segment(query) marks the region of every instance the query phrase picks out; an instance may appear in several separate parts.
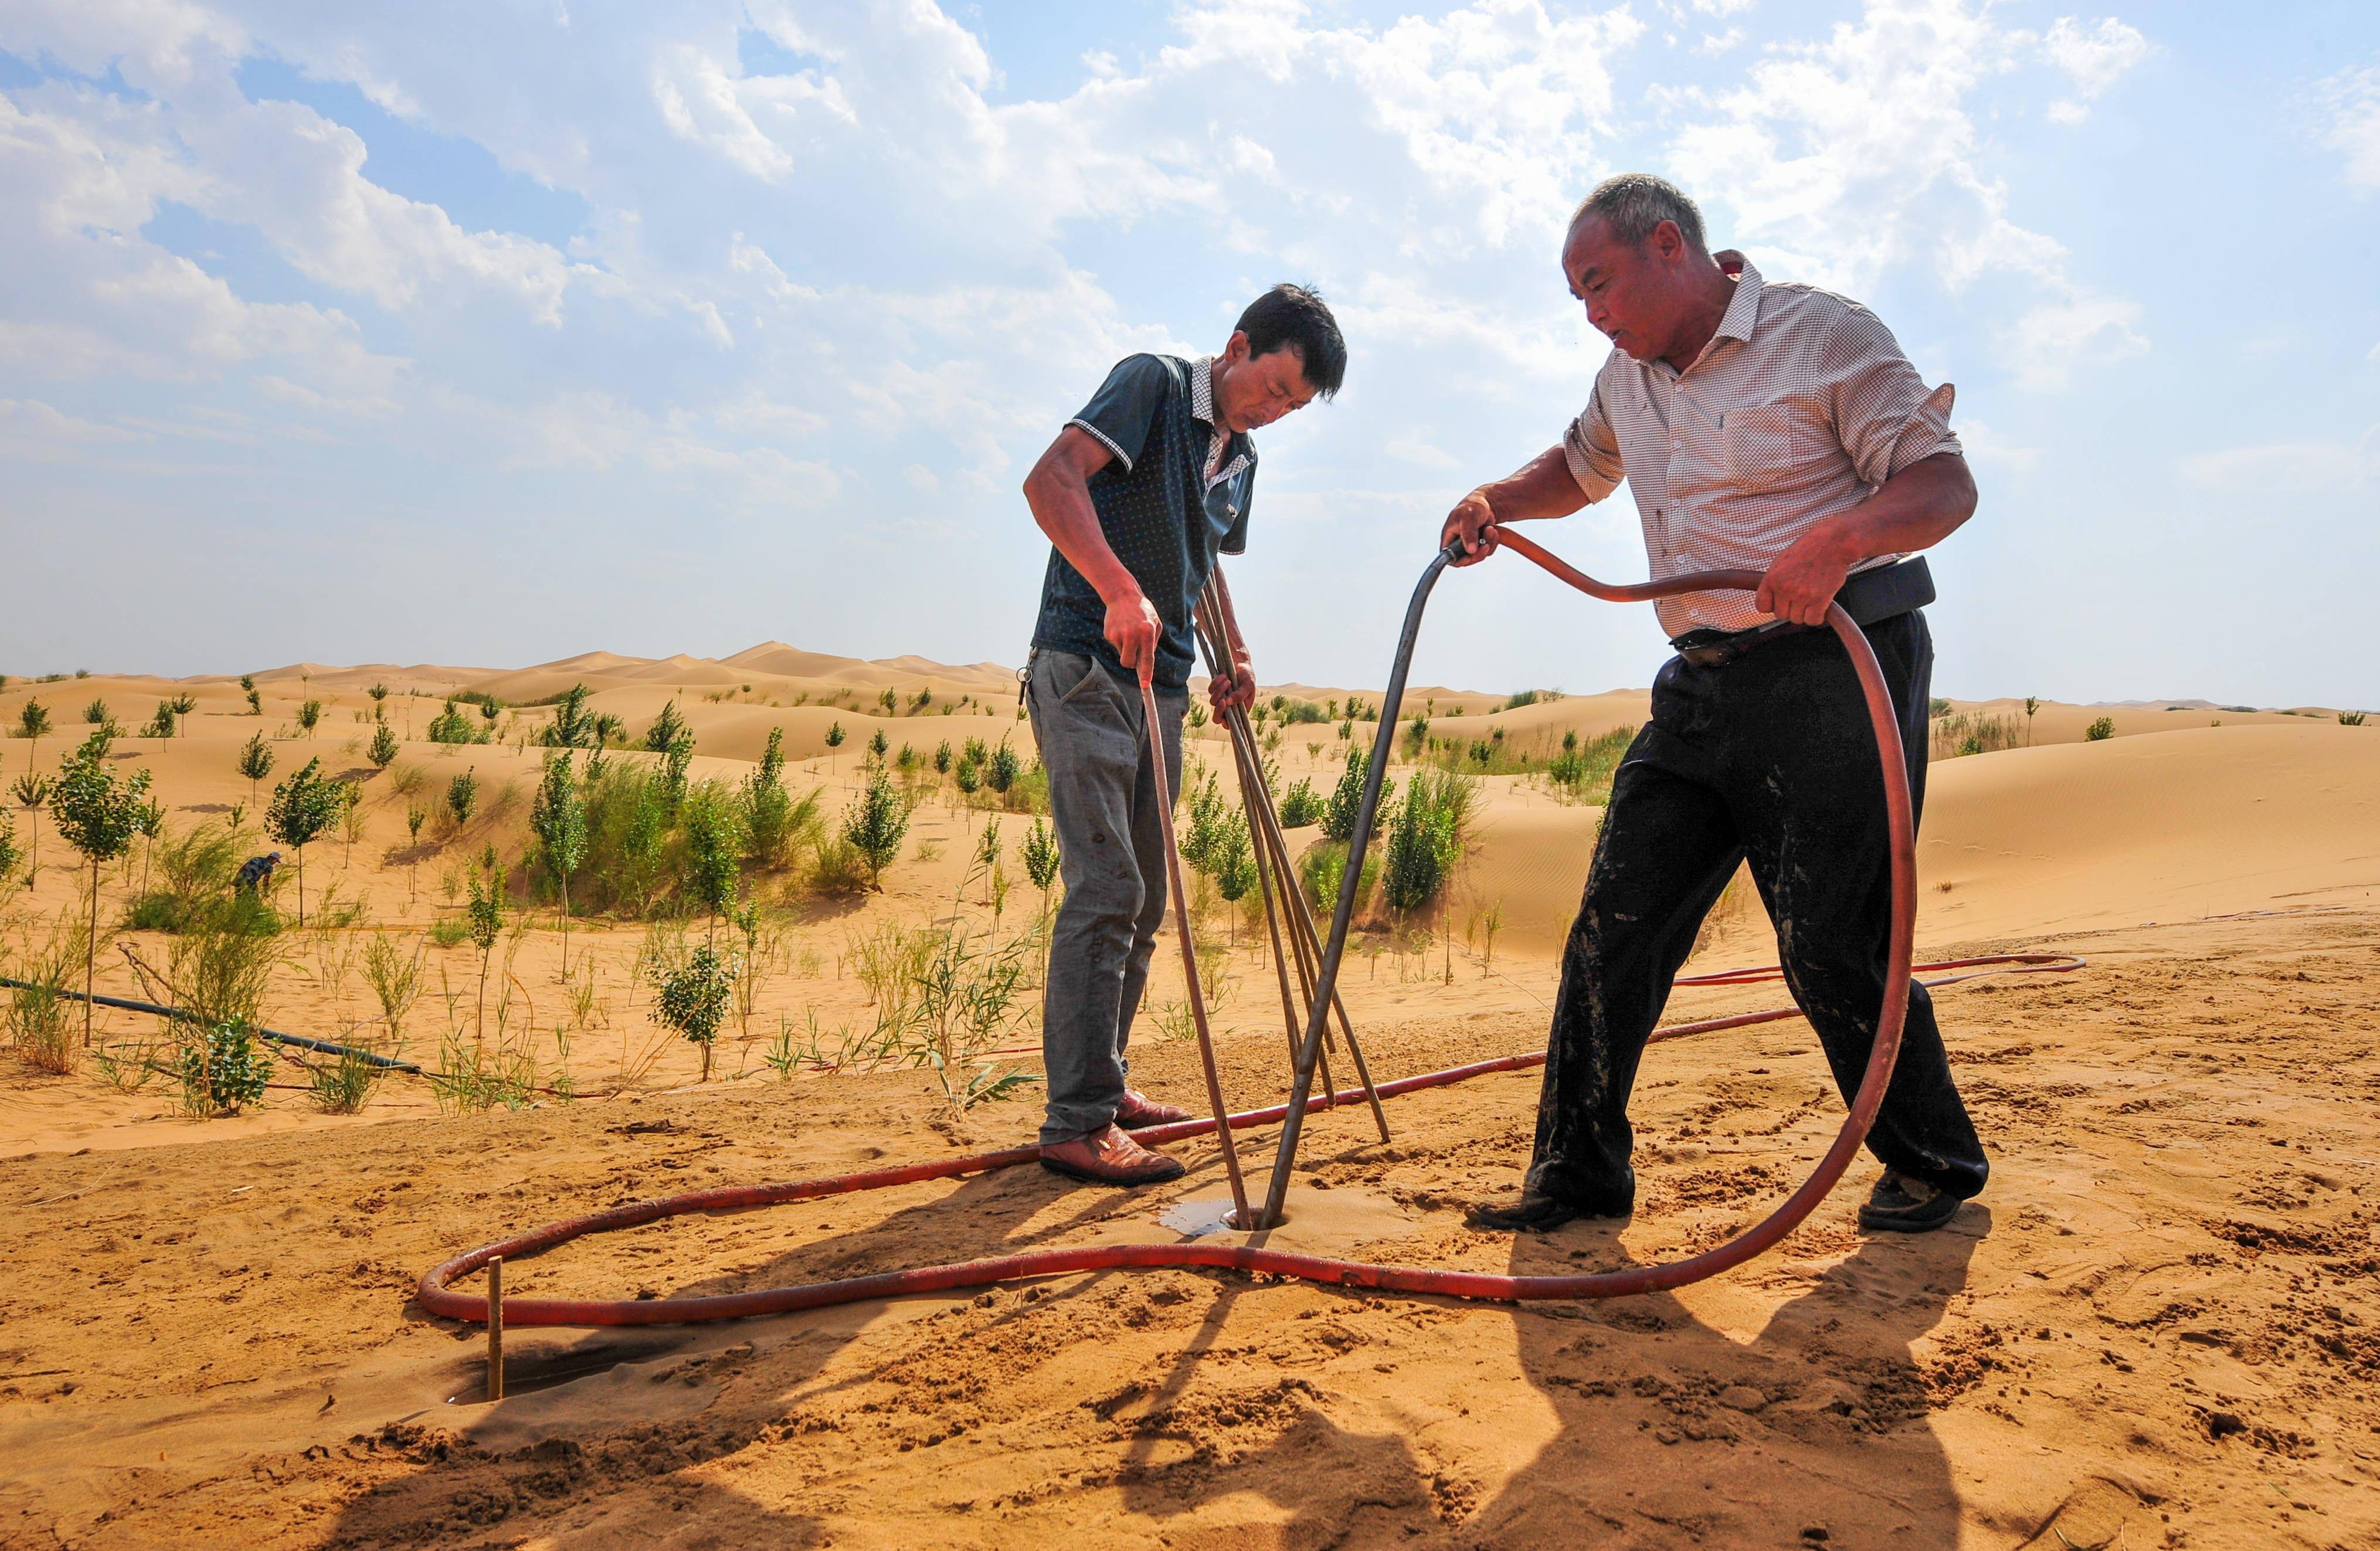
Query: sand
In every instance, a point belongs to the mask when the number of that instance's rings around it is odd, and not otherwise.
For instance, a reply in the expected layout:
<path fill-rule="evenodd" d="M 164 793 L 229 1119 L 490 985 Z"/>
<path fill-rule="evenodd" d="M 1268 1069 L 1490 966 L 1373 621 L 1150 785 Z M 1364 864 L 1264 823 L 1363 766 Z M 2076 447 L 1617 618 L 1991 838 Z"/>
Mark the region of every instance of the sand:
<path fill-rule="evenodd" d="M 1778 1253 L 1714 1283 L 1626 1303 L 1501 1308 L 1187 1273 L 1094 1277 L 731 1325 L 622 1333 L 515 1330 L 509 1399 L 478 1405 L 478 1339 L 411 1306 L 420 1269 L 473 1242 L 614 1202 L 727 1181 L 798 1177 L 1014 1143 L 1037 1120 L 1029 1100 L 948 1120 L 929 1080 L 911 1071 L 780 1080 L 737 1029 L 706 1087 L 682 1044 L 624 1083 L 654 1039 L 629 971 L 642 927 L 577 923 L 607 1005 L 574 1043 L 580 1102 L 455 1117 L 399 1079 L 360 1117 L 316 1115 L 291 1091 L 235 1120 L 182 1120 L 163 1095 L 1 1063 L 0 1545 L 1140 1546 L 2364 1545 L 2380 1539 L 2380 733 L 2310 717 L 2045 706 L 2034 746 L 1937 762 L 1929 772 L 1920 938 L 1929 954 L 2022 946 L 2089 955 L 2081 975 L 1977 981 L 1939 998 L 1958 1073 L 1996 1160 L 1993 1186 L 1946 1231 L 1912 1241 L 1861 1239 L 1850 1225 L 1870 1161 Z M 1282 1243 L 1421 1265 L 1540 1271 L 1667 1258 L 1708 1245 L 1789 1190 L 1840 1120 L 1805 1025 L 1789 1022 L 1658 1047 L 1640 1079 L 1638 1215 L 1512 1243 L 1464 1230 L 1462 1206 L 1510 1187 L 1525 1157 L 1537 1079 L 1519 1072 L 1391 1102 L 1387 1146 L 1351 1111 L 1313 1121 Z M 261 726 L 285 774 L 310 754 L 360 776 L 372 682 L 417 732 L 457 687 L 527 698 L 584 682 L 636 732 L 673 697 L 699 736 L 695 775 L 741 776 L 774 725 L 831 813 L 851 792 L 861 741 L 1030 740 L 1000 667 L 859 662 L 771 643 L 718 662 L 589 655 L 519 672 L 305 665 L 259 678 L 267 714 L 249 718 L 236 682 L 100 678 L 32 687 L 62 725 L 101 694 L 128 728 L 177 687 L 200 698 L 184 737 L 118 744 L 155 777 L 177 828 L 248 799 L 231 756 Z M 1197 1142 L 1184 1182 L 1143 1195 L 1075 1189 L 1037 1169 L 618 1233 L 507 1267 L 513 1294 L 671 1295 L 762 1286 L 1054 1243 L 1173 1239 L 1222 1193 L 1219 1154 Z M 1554 961 L 1599 815 L 1515 777 L 1490 777 L 1447 939 L 1349 959 L 1348 998 L 1382 1077 L 1541 1046 Z M 516 804 L 407 866 L 397 773 L 369 777 L 364 838 L 310 849 L 309 899 L 331 885 L 407 941 L 449 913 L 441 875 L 481 844 L 516 845 L 537 750 L 406 745 L 421 792 L 470 766 Z M 982 816 L 929 802 L 882 896 L 792 910 L 757 1014 L 864 1020 L 867 993 L 841 962 L 862 933 L 949 911 Z M 1244 946 L 1229 957 L 1219 1020 L 1228 1091 L 1251 1106 L 1286 1086 L 1269 971 Z M 371 1028 L 362 987 L 330 972 L 345 933 L 294 939 L 267 1021 L 306 1033 Z M 1643 700 L 1623 691 L 1488 714 L 1500 697 L 1475 696 L 1460 722 L 1547 741 L 1632 721 Z M 550 912 L 520 940 L 514 970 L 540 1027 L 560 1021 L 559 944 Z M 81 886 L 46 831 L 42 877 L 0 924 L 16 949 Z M 1193 1047 L 1143 1028 L 1135 1075 L 1152 1093 L 1196 1104 Z M 1768 961 L 1757 903 L 1738 900 L 1694 967 Z M 1343 747 L 1330 726 L 1293 729 L 1287 771 L 1327 785 Z M 1767 1005 L 1774 988 L 1680 994 L 1675 1017 Z M 923 715 L 882 716 L 885 689 L 934 692 Z M 308 693 L 331 702 L 310 741 L 290 721 Z M 454 980 L 477 972 L 466 944 L 427 955 Z M 1269 1131 L 1243 1139 L 1249 1169 L 1269 1163 Z M 12 781 L 33 750 L 7 740 L 0 771 Z M 112 1014 L 102 1037 L 133 1038 L 144 1020 Z M 1475 918 L 1501 911 L 1492 963 Z M 110 933 L 154 961 L 155 934 Z M 1005 930 L 1037 903 L 1019 886 Z"/>

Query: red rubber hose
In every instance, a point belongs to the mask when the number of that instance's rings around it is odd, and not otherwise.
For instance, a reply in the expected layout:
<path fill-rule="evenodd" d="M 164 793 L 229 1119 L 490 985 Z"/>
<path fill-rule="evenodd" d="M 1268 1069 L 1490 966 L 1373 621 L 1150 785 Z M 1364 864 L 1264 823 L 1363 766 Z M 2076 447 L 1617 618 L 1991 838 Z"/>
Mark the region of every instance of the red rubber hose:
<path fill-rule="evenodd" d="M 1712 1249 L 1679 1261 L 1574 1276 L 1511 1276 L 1376 1265 L 1223 1242 L 1062 1248 L 789 1287 L 694 1298 L 638 1300 L 507 1299 L 504 1318 L 517 1325 L 620 1326 L 706 1321 L 786 1313 L 900 1295 L 936 1292 L 1045 1276 L 1115 1268 L 1224 1267 L 1402 1292 L 1503 1301 L 1599 1299 L 1668 1290 L 1706 1278 L 1765 1252 L 1800 1225 L 1846 1172 L 1880 1107 L 1897 1057 L 1912 980 L 1916 889 L 1913 810 L 1896 711 L 1874 653 L 1861 630 L 1838 605 L 1828 617 L 1860 678 L 1876 743 L 1888 825 L 1892 902 L 1887 982 L 1867 1065 L 1840 1130 L 1809 1178 L 1762 1221 Z M 1038 1147 L 1027 1147 L 809 1181 L 709 1190 L 633 1204 L 551 1225 L 459 1254 L 423 1275 L 417 1300 L 431 1314 L 467 1321 L 485 1319 L 485 1301 L 454 1291 L 450 1284 L 498 1256 L 514 1261 L 576 1239 L 697 1211 L 741 1209 L 974 1173 L 1037 1161 Z M 1577 589 L 1610 601 L 1643 601 L 1689 591 L 1756 589 L 1762 577 L 1750 571 L 1706 572 L 1619 588 L 1588 577 L 1525 539 L 1498 528 L 1493 537 Z M 1381 1098 L 1543 1063 L 1539 1054 L 1507 1057 L 1378 1084 Z M 2082 960 L 2031 953 L 1947 961 L 1924 968 L 1963 969 L 2003 964 L 2022 970 L 2071 970 Z M 1784 1008 L 1675 1026 L 1654 1036 L 1670 1038 L 1791 1017 L 1799 1010 Z M 1215 1118 L 1143 1131 L 1143 1141 L 1160 1144 L 1216 1131 Z M 1736 986 L 1782 976 L 1773 966 L 1678 982 Z M 1241 1127 L 1290 1119 L 1291 1104 L 1227 1118 Z M 1325 1096 L 1306 1097 L 1299 1118 L 1325 1106 Z M 1424 587 L 1452 554 L 1434 560 Z"/>
<path fill-rule="evenodd" d="M 701 1322 L 788 1313 L 906 1294 L 934 1292 L 1060 1274 L 1120 1268 L 1222 1266 L 1331 1283 L 1499 1301 L 1610 1297 L 1609 1280 L 1648 1268 L 1584 1277 L 1512 1277 L 1382 1266 L 1232 1244 L 1104 1245 L 1050 1250 L 803 1285 L 705 1297 L 640 1300 L 504 1299 L 507 1325 L 613 1327 Z M 644 1201 L 552 1224 L 455 1255 L 423 1275 L 417 1300 L 429 1314 L 460 1321 L 484 1322 L 485 1300 L 455 1290 L 451 1285 L 500 1255 L 509 1264 L 583 1237 L 698 1212 L 740 1210 L 990 1171 L 1038 1161 L 1038 1146 L 1029 1145 L 961 1157 L 802 1181 L 706 1190 Z M 1962 958 L 1914 965 L 1919 971 L 1964 970 L 1922 982 L 1934 988 L 1988 974 L 2068 972 L 2085 966 L 2083 958 L 2028 952 Z M 1380 1084 L 1383 1099 L 1486 1075 L 1540 1067 L 1547 1056 L 1537 1052 L 1507 1056 Z M 1651 1036 L 1652 1043 L 1799 1016 L 1798 1008 L 1783 1007 L 1664 1027 Z M 1217 1130 L 1211 1117 L 1136 1132 L 1139 1140 L 1155 1145 L 1208 1134 Z M 1778 967 L 1680 978 L 1678 986 L 1733 986 L 1782 978 Z M 1284 1118 L 1286 1105 L 1232 1115 L 1233 1126 L 1265 1125 Z M 1342 1104 L 1356 1103 L 1362 1095 L 1352 1088 L 1336 1096 Z M 1308 1112 L 1320 1111 L 1325 1100 L 1318 1095 L 1308 1100 Z"/>

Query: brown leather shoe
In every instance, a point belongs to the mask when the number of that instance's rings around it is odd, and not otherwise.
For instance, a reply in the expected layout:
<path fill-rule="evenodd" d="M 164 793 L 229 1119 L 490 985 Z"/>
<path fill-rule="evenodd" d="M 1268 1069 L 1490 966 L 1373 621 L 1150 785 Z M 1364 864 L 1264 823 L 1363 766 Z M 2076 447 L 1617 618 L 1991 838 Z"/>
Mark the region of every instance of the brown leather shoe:
<path fill-rule="evenodd" d="M 1187 1172 L 1180 1159 L 1144 1147 L 1112 1123 L 1091 1136 L 1040 1147 L 1040 1161 L 1045 1169 L 1087 1182 L 1124 1186 L 1136 1186 L 1170 1181 Z"/>
<path fill-rule="evenodd" d="M 1127 1089 L 1114 1117 L 1114 1124 L 1127 1130 L 1174 1123 L 1194 1118 L 1188 1109 L 1155 1101 L 1135 1090 Z"/>

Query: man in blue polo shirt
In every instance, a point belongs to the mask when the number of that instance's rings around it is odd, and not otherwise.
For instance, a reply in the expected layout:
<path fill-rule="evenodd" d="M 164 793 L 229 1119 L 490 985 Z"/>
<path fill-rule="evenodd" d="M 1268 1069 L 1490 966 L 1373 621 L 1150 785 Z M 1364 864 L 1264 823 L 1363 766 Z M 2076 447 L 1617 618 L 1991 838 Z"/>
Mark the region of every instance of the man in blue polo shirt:
<path fill-rule="evenodd" d="M 1138 1145 L 1126 1131 L 1188 1118 L 1185 1110 L 1157 1103 L 1127 1087 L 1124 1051 L 1167 903 L 1167 867 L 1138 684 L 1153 685 L 1169 791 L 1179 791 L 1180 737 L 1194 656 L 1191 613 L 1221 553 L 1243 552 L 1257 454 L 1248 433 L 1340 389 L 1346 350 L 1333 316 L 1314 291 L 1282 284 L 1246 309 L 1221 354 L 1194 359 L 1142 354 L 1124 359 L 1040 457 L 1023 487 L 1037 523 L 1052 543 L 1026 679 L 1028 707 L 1048 782 L 1066 891 L 1052 931 L 1042 1030 L 1049 1101 L 1039 1141 L 1045 1168 L 1093 1182 L 1143 1185 L 1181 1176 L 1180 1160 Z M 1252 702 L 1256 684 L 1227 593 L 1220 586 L 1231 666 L 1209 685 L 1216 707 Z"/>

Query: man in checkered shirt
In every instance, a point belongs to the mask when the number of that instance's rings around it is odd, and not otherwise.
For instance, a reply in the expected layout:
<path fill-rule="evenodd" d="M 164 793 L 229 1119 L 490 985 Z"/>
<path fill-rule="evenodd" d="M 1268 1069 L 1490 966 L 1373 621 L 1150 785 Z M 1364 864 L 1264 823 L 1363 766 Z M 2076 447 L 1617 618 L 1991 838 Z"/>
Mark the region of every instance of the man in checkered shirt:
<path fill-rule="evenodd" d="M 1127 1047 L 1167 903 L 1167 855 L 1149 748 L 1163 750 L 1166 792 L 1180 792 L 1181 737 L 1195 650 L 1192 611 L 1212 579 L 1228 655 L 1208 687 L 1217 709 L 1251 703 L 1256 682 L 1218 559 L 1245 550 L 1257 461 L 1252 433 L 1340 389 L 1347 348 L 1328 305 L 1311 289 L 1281 284 L 1247 306 L 1220 355 L 1195 358 L 1143 354 L 1124 359 L 1044 452 L 1024 486 L 1028 506 L 1051 546 L 1026 674 L 1026 698 L 1045 773 L 1065 887 L 1046 963 L 1043 1029 L 1047 1101 L 1040 1138 L 1043 1167 L 1075 1179 L 1123 1186 L 1160 1183 L 1184 1172 L 1181 1159 L 1138 1144 L 1129 1133 L 1189 1118 L 1187 1112 L 1128 1087 Z M 1158 725 L 1148 726 L 1139 685 L 1151 688 Z"/>
<path fill-rule="evenodd" d="M 1821 625 L 1839 600 L 1872 643 L 1899 712 L 1912 795 L 1922 806 L 1933 645 L 1920 606 L 1934 595 L 1919 552 L 1943 540 L 1973 513 L 1977 493 L 1949 419 L 1952 388 L 1927 389 L 1880 320 L 1858 304 L 1803 285 L 1767 282 L 1750 265 L 1732 274 L 1709 254 L 1696 205 L 1666 180 L 1633 173 L 1607 180 L 1577 210 L 1560 258 L 1571 290 L 1615 347 L 1563 441 L 1510 477 L 1473 491 L 1446 519 L 1441 542 L 1462 541 L 1469 565 L 1495 551 L 1497 525 L 1566 515 L 1630 484 L 1655 577 L 1723 567 L 1763 572 L 1759 591 L 1693 594 L 1660 601 L 1658 617 L 1678 652 L 1656 676 L 1649 720 L 1619 766 L 1579 914 L 1567 941 L 1531 1164 L 1519 1200 L 1474 1211 L 1477 1227 L 1542 1230 L 1577 1217 L 1625 1217 L 1634 1202 L 1628 1100 L 1641 1054 L 1704 917 L 1746 859 L 1778 932 L 1781 963 L 1847 1101 L 1858 1087 L 1875 1036 L 1887 973 L 1890 907 L 1888 822 L 1863 691 L 1841 646 Z M 1885 1169 L 1859 1219 L 1870 1230 L 1921 1231 L 1940 1226 L 1985 1185 L 1989 1166 L 1954 1084 L 1928 995 L 1912 986 L 1900 1057 L 1867 1145 Z"/>

